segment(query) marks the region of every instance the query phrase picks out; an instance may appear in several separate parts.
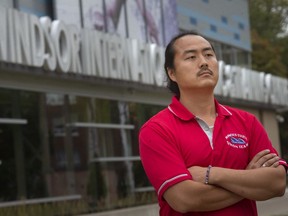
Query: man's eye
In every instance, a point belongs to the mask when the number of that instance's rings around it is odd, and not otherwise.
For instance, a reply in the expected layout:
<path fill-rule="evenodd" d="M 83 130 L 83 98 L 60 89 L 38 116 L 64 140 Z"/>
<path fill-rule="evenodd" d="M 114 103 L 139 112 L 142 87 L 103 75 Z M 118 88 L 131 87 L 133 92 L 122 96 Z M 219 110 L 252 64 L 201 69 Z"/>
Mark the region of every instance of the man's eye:
<path fill-rule="evenodd" d="M 187 60 L 190 59 L 195 59 L 197 57 L 195 56 L 190 56 L 186 58 Z"/>
<path fill-rule="evenodd" d="M 215 56 L 211 53 L 207 53 L 206 56 L 208 57 L 210 57 Z"/>

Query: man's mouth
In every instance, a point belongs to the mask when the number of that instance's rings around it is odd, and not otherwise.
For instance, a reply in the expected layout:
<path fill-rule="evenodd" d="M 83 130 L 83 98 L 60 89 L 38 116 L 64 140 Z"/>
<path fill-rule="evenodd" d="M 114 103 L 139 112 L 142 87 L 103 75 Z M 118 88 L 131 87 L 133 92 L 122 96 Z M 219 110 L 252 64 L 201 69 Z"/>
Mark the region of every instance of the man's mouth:
<path fill-rule="evenodd" d="M 207 75 L 213 75 L 213 72 L 211 70 L 207 69 L 202 69 L 204 70 L 200 70 L 198 73 L 198 76 Z"/>

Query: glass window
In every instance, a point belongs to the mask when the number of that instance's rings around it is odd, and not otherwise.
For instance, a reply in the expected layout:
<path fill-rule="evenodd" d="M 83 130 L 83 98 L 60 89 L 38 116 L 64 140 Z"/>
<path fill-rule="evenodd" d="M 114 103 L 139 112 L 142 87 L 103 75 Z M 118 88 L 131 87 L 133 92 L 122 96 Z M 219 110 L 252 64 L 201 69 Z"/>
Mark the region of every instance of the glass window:
<path fill-rule="evenodd" d="M 245 27 L 244 24 L 239 22 L 238 24 L 238 28 L 242 30 L 244 30 Z"/>
<path fill-rule="evenodd" d="M 213 32 L 217 32 L 217 27 L 216 26 L 211 24 L 210 26 L 210 30 Z"/>
<path fill-rule="evenodd" d="M 240 40 L 240 35 L 237 33 L 234 34 L 234 39 L 236 40 Z"/>
<path fill-rule="evenodd" d="M 221 48 L 222 50 L 222 55 L 223 61 L 227 64 L 233 65 L 234 61 L 233 60 L 233 56 L 232 47 L 227 45 L 222 44 Z"/>
<path fill-rule="evenodd" d="M 37 199 L 35 205 L 40 204 L 49 198 L 49 202 L 64 197 L 76 196 L 80 203 L 85 206 L 85 210 L 81 209 L 81 213 L 86 212 L 125 207 L 156 202 L 156 195 L 147 178 L 140 160 L 138 142 L 138 133 L 142 124 L 164 107 L 146 104 L 58 94 L 42 93 L 1 89 L 0 94 L 1 99 L 0 106 L 0 152 L 1 161 L 0 172 L 0 183 L 7 186 L 0 189 L 1 202 L 14 201 L 21 199 Z M 18 121 L 22 119 L 27 122 Z"/>
<path fill-rule="evenodd" d="M 151 195 L 154 193 L 142 167 L 139 155 L 138 140 L 138 131 L 141 125 L 149 118 L 163 107 L 124 102 L 93 98 L 76 97 L 71 100 L 70 96 L 68 112 L 70 121 L 68 124 L 72 133 L 76 134 L 71 136 L 70 140 L 73 144 L 74 167 L 75 189 L 75 193 L 87 197 L 101 209 L 121 207 L 122 200 L 133 199 L 138 196 L 150 196 L 149 200 L 141 202 L 151 202 Z M 79 165 L 78 169 L 75 160 L 79 158 Z M 59 154 L 66 152 L 63 146 Z M 87 191 L 76 189 L 78 188 L 87 188 Z M 81 177 L 77 174 L 81 169 L 82 173 Z M 61 171 L 61 167 L 57 166 L 54 168 Z M 77 185 L 77 182 L 82 182 L 82 185 Z M 64 163 L 67 169 L 68 162 Z M 136 199 L 134 205 L 140 200 Z M 75 153 L 79 154 L 75 159 Z M 60 161 L 56 157 L 55 161 Z M 50 115 L 49 119 L 53 119 Z"/>
<path fill-rule="evenodd" d="M 215 50 L 218 60 L 222 60 L 223 61 L 227 64 L 232 64 L 241 66 L 249 68 L 251 67 L 249 58 L 250 54 L 248 51 L 246 51 L 236 48 L 230 47 L 232 46 L 225 45 L 216 41 L 210 40 Z"/>
<path fill-rule="evenodd" d="M 45 195 L 44 177 L 42 171 L 42 159 L 39 153 L 41 150 L 41 141 L 39 124 L 40 120 L 40 112 L 38 103 L 40 95 L 36 93 L 1 89 L 0 92 L 1 101 L 0 106 L 1 113 L 0 124 L 0 156 L 1 160 L 0 173 L 0 183 L 5 186 L 0 188 L 1 201 L 13 201 L 22 198 L 30 198 L 41 197 Z"/>
<path fill-rule="evenodd" d="M 193 17 L 190 17 L 189 19 L 191 24 L 196 25 L 197 25 L 197 19 Z"/>
<path fill-rule="evenodd" d="M 227 17 L 223 16 L 221 16 L 221 20 L 223 24 L 224 23 L 227 24 L 228 22 Z"/>
<path fill-rule="evenodd" d="M 39 17 L 46 16 L 54 17 L 53 16 L 52 10 L 53 12 L 53 1 L 49 0 L 18 0 L 17 3 L 17 8 L 21 11 L 27 13 L 33 14 Z"/>

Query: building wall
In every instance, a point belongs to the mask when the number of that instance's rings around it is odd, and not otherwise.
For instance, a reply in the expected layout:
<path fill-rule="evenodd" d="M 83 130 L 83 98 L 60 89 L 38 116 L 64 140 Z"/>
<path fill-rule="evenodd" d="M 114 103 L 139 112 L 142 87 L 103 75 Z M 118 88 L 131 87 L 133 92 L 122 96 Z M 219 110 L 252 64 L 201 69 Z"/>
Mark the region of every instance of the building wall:
<path fill-rule="evenodd" d="M 279 153 L 281 156 L 281 148 L 279 136 L 279 128 L 277 120 L 275 111 L 263 111 L 262 122 L 262 123 L 265 128 L 272 143 L 275 148 Z"/>
<path fill-rule="evenodd" d="M 44 198 L 51 198 L 49 202 L 66 195 L 80 197 L 89 207 L 85 211 L 100 211 L 137 205 L 141 205 L 157 201 L 156 195 L 147 178 L 141 165 L 138 146 L 138 134 L 140 126 L 153 115 L 170 103 L 171 97 L 164 85 L 155 84 L 157 78 L 154 69 L 161 72 L 161 78 L 164 73 L 160 55 L 143 55 L 143 51 L 157 48 L 157 52 L 162 52 L 165 44 L 171 36 L 178 32 L 176 20 L 178 20 L 181 30 L 189 30 L 192 26 L 190 18 L 194 15 L 199 21 L 198 30 L 213 39 L 222 42 L 226 45 L 237 47 L 248 52 L 250 43 L 247 33 L 249 31 L 247 1 L 229 1 L 219 0 L 217 5 L 214 1 L 193 1 L 193 5 L 184 0 L 177 0 L 180 15 L 175 19 L 176 1 L 146 1 L 159 32 L 159 41 L 154 38 L 151 26 L 145 25 L 145 18 L 140 14 L 141 9 L 134 0 L 126 0 L 127 4 L 121 6 L 119 23 L 113 27 L 111 17 L 106 17 L 107 22 L 97 23 L 90 15 L 100 11 L 104 13 L 103 2 L 109 3 L 114 1 L 75 1 L 54 0 L 55 11 L 51 11 L 51 1 L 27 1 L 18 0 L 16 5 L 0 2 L 6 7 L 19 7 L 11 13 L 1 8 L 3 18 L 0 23 L 7 31 L 0 35 L 2 40 L 7 32 L 9 49 L 7 59 L 0 55 L 0 142 L 1 172 L 0 183 L 8 186 L 1 189 L 0 199 L 5 202 L 36 198 L 38 203 Z M 29 41 L 31 37 L 25 37 L 31 33 L 29 28 L 22 27 L 32 20 L 37 22 L 38 17 L 28 17 L 27 13 L 39 16 L 55 14 L 56 18 L 62 20 L 67 40 L 71 40 L 67 24 L 74 24 L 80 28 L 85 27 L 85 32 L 81 31 L 81 41 L 85 42 L 85 35 L 91 39 L 86 43 L 88 56 L 80 56 L 76 40 L 72 43 L 73 54 L 83 60 L 82 64 L 109 61 L 100 71 L 89 69 L 76 71 L 74 63 L 65 71 L 58 65 L 51 70 L 47 62 L 39 66 L 27 63 L 24 53 L 29 47 L 26 42 L 34 43 L 37 39 Z M 241 100 L 233 97 L 234 92 L 239 93 L 231 84 L 234 72 L 222 74 L 230 78 L 218 88 L 227 87 L 217 93 L 226 91 L 225 103 L 240 107 L 256 115 L 264 125 L 275 147 L 280 151 L 278 129 L 275 113 L 277 105 L 262 101 L 248 106 L 242 103 L 250 104 L 252 100 Z M 125 44 L 121 38 L 130 38 L 124 42 L 139 45 L 140 57 L 146 61 L 134 63 L 141 72 L 131 79 L 123 79 L 116 76 L 126 70 L 114 67 L 122 54 L 133 58 L 138 53 L 116 52 L 118 46 Z M 55 41 L 59 46 L 59 56 L 67 51 L 67 47 L 61 45 L 63 37 Z M 109 54 L 102 52 L 97 57 L 95 53 L 100 49 L 99 44 L 111 48 Z M 150 72 L 153 76 L 150 83 L 142 80 L 149 70 L 143 66 L 149 66 Z M 46 47 L 40 57 L 44 59 L 53 56 Z M 210 31 L 211 24 L 217 26 L 218 32 Z M 228 16 L 227 25 L 222 22 L 222 15 Z M 1 42 L 1 54 L 5 52 L 5 43 Z M 222 4 L 228 4 L 229 10 L 223 10 Z M 158 65 L 154 65 L 149 60 L 156 59 Z M 207 10 L 211 10 L 210 16 L 204 16 Z M 234 33 L 239 33 L 239 40 L 234 38 Z M 189 17 L 183 7 L 189 8 Z M 244 29 L 239 29 L 239 22 L 243 24 Z M 46 7 L 42 7 L 41 2 L 45 2 Z M 17 204 L 8 202 L 7 206 Z M 15 19 L 7 20 L 16 15 Z M 12 43 L 14 38 L 18 43 Z M 59 58 L 64 60 L 65 55 Z M 243 9 L 242 13 L 237 8 Z M 17 22 L 17 28 L 13 25 Z"/>
<path fill-rule="evenodd" d="M 244 0 L 221 0 L 217 1 L 209 0 L 196 0 L 192 1 L 186 0 L 177 0 L 177 7 L 179 28 L 185 30 L 194 30 L 204 35 L 210 39 L 214 40 L 237 47 L 251 52 L 250 29 L 249 14 L 248 1 Z"/>

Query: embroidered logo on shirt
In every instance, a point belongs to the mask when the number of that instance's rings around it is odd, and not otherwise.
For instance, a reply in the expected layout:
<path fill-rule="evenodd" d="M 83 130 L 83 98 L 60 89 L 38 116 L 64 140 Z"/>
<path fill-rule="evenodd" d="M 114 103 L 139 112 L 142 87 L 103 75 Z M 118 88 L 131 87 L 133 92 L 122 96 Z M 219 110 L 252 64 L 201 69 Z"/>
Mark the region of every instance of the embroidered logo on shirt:
<path fill-rule="evenodd" d="M 227 144 L 232 147 L 234 148 L 243 149 L 247 148 L 248 147 L 247 138 L 245 135 L 238 134 L 234 133 L 230 133 L 232 134 L 229 134 L 225 137 L 226 139 Z"/>

